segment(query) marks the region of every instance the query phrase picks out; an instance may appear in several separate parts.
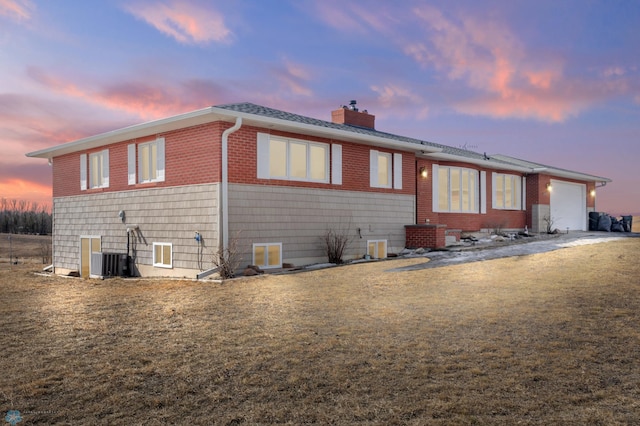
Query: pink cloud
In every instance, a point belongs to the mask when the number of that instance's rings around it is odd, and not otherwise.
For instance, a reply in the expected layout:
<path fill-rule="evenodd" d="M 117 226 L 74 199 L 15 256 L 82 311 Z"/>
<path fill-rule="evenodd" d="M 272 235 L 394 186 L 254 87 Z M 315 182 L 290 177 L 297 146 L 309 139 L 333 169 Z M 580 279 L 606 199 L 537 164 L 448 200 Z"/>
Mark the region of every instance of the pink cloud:
<path fill-rule="evenodd" d="M 226 26 L 222 15 L 210 6 L 202 6 L 191 2 L 175 0 L 168 0 L 160 3 L 154 2 L 138 2 L 125 7 L 127 11 L 136 17 L 143 20 L 161 32 L 185 44 L 199 44 L 211 42 L 229 42 L 232 36 L 232 32 Z"/>
<path fill-rule="evenodd" d="M 461 81 L 476 91 L 477 95 L 454 103 L 454 108 L 463 113 L 503 118 L 531 118 L 543 121 L 559 122 L 577 114 L 591 104 L 607 94 L 590 88 L 587 83 L 570 82 L 564 77 L 561 62 L 556 59 L 536 60 L 510 29 L 500 22 L 466 16 L 451 18 L 445 16 L 438 10 L 429 6 L 415 9 L 416 16 L 426 24 L 430 30 L 426 32 L 427 42 L 410 44 L 404 52 L 423 66 L 433 66 L 446 73 L 448 80 Z"/>
<path fill-rule="evenodd" d="M 91 84 L 85 83 L 81 86 L 69 82 L 59 77 L 54 76 L 36 67 L 30 67 L 27 72 L 30 77 L 50 90 L 72 98 L 76 98 L 97 106 L 132 115 L 146 120 L 157 119 L 205 107 L 213 104 L 219 99 L 226 96 L 228 89 L 206 82 L 198 80 L 190 80 L 176 86 L 152 82 L 130 81 L 115 83 L 102 87 L 93 88 Z"/>
<path fill-rule="evenodd" d="M 0 15 L 7 16 L 14 19 L 21 20 L 27 20 L 31 18 L 31 13 L 34 8 L 33 4 L 28 0 L 0 0 Z"/>
<path fill-rule="evenodd" d="M 389 111 L 389 115 L 404 116 L 416 116 L 420 119 L 426 118 L 429 114 L 429 108 L 426 104 L 425 100 L 412 89 L 393 84 L 388 84 L 383 86 L 371 85 L 371 89 L 378 94 L 377 102 Z"/>
<path fill-rule="evenodd" d="M 284 90 L 294 95 L 308 97 L 313 95 L 313 91 L 309 88 L 308 84 L 311 79 L 311 72 L 304 66 L 284 58 L 282 66 L 272 68 L 272 73 L 280 83 Z"/>

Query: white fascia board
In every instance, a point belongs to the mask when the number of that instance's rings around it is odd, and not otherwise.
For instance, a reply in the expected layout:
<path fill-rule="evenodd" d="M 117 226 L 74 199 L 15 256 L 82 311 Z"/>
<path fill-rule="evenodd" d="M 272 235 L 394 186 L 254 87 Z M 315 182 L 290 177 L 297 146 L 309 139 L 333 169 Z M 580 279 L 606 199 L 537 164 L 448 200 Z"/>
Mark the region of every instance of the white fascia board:
<path fill-rule="evenodd" d="M 470 158 L 468 157 L 451 154 L 441 153 L 426 154 L 423 157 L 431 159 L 460 162 L 477 165 L 485 168 L 499 170 L 506 170 L 515 171 L 523 173 L 531 173 L 533 169 L 525 167 L 503 163 L 497 163 L 490 160 L 483 160 Z"/>
<path fill-rule="evenodd" d="M 370 146 L 383 147 L 415 152 L 441 152 L 441 148 L 390 139 L 378 136 L 373 136 L 359 133 L 302 123 L 292 121 L 246 113 L 226 110 L 213 107 L 212 109 L 216 114 L 227 115 L 230 117 L 242 117 L 245 124 L 263 127 L 278 130 L 305 134 L 333 139 L 358 143 L 365 143 Z"/>
<path fill-rule="evenodd" d="M 511 162 L 525 166 L 529 166 L 531 169 L 530 173 L 536 174 L 539 173 L 543 173 L 552 176 L 568 178 L 577 180 L 599 182 L 611 182 L 610 179 L 583 173 L 560 169 L 553 167 L 508 156 L 499 154 L 496 154 L 492 156 L 504 161 Z"/>
<path fill-rule="evenodd" d="M 118 142 L 124 141 L 155 134 L 215 121 L 223 118 L 214 114 L 211 107 L 210 107 L 162 119 L 147 122 L 130 126 L 70 142 L 26 154 L 27 157 L 42 158 L 51 158 L 70 153 L 99 147 Z"/>
<path fill-rule="evenodd" d="M 547 168 L 543 173 L 555 177 L 560 177 L 582 181 L 592 182 L 607 183 L 613 182 L 611 179 L 582 173 L 562 170 L 551 168 Z"/>

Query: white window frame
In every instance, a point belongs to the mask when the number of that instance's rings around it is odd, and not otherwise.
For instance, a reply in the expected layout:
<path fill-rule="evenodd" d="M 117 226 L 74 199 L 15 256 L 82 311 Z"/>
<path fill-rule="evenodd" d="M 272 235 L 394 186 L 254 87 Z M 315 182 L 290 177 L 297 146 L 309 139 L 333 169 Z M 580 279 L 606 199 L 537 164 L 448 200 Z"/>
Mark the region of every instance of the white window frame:
<path fill-rule="evenodd" d="M 386 239 L 380 239 L 376 240 L 367 240 L 367 253 L 371 258 L 378 259 L 383 259 L 387 257 L 388 248 L 388 244 Z M 384 251 L 383 256 L 380 256 L 379 249 L 379 243 L 384 243 Z M 370 245 L 374 243 L 374 247 L 373 254 L 370 250 Z"/>
<path fill-rule="evenodd" d="M 271 269 L 282 268 L 282 243 L 280 242 L 277 243 L 271 242 L 269 243 L 253 243 L 252 248 L 252 264 L 259 267 L 263 269 Z M 273 247 L 278 246 L 279 256 L 279 263 L 274 265 L 269 265 L 269 247 Z M 265 251 L 265 264 L 256 264 L 256 247 L 264 247 Z"/>
<path fill-rule="evenodd" d="M 80 155 L 80 180 L 81 190 L 107 188 L 109 187 L 109 150 L 106 149 L 101 151 Z M 94 183 L 94 159 L 98 159 L 98 181 Z"/>
<path fill-rule="evenodd" d="M 522 210 L 522 194 L 523 182 L 522 177 L 518 175 L 494 172 L 492 175 L 492 208 L 498 210 Z M 511 190 L 511 204 L 507 206 L 507 189 L 509 186 Z M 502 183 L 501 188 L 502 192 L 502 196 L 499 200 L 498 193 L 498 183 L 501 179 Z"/>
<path fill-rule="evenodd" d="M 162 136 L 155 139 L 155 140 L 128 145 L 128 184 L 130 185 L 158 182 L 163 182 L 165 179 L 165 140 Z M 152 146 L 156 146 L 156 163 L 151 162 L 152 157 L 148 158 L 149 176 L 152 176 L 154 167 L 156 174 L 156 178 L 143 180 L 142 175 L 143 161 L 142 150 L 148 145 L 150 155 Z"/>
<path fill-rule="evenodd" d="M 153 251 L 152 255 L 153 259 L 153 266 L 156 267 L 171 269 L 173 268 L 173 252 L 172 243 L 158 242 L 153 242 Z M 168 247 L 170 251 L 170 256 L 171 260 L 170 264 L 162 263 L 163 259 L 158 260 L 156 257 L 156 246 L 162 246 L 163 250 Z"/>
<path fill-rule="evenodd" d="M 469 168 L 453 166 L 441 166 L 434 164 L 432 172 L 432 181 L 433 203 L 432 207 L 434 212 L 472 214 L 478 214 L 480 210 L 479 203 L 480 179 L 480 174 L 478 170 Z M 460 171 L 460 192 L 459 209 L 455 210 L 452 209 L 452 198 L 451 175 L 452 170 Z M 440 201 L 439 174 L 442 169 L 446 169 L 448 182 L 447 187 L 447 209 L 440 208 Z M 463 172 L 467 172 L 469 177 L 469 193 L 467 201 L 469 205 L 473 200 L 473 207 L 463 211 L 464 202 L 463 204 Z M 473 186 L 471 186 L 471 178 L 473 175 Z"/>
<path fill-rule="evenodd" d="M 370 150 L 370 187 L 377 188 L 398 189 L 402 189 L 402 154 L 398 153 L 391 153 L 374 150 Z M 382 156 L 387 159 L 387 182 L 380 182 L 379 175 L 379 158 Z"/>
<path fill-rule="evenodd" d="M 258 178 L 323 183 L 330 183 L 330 153 L 331 145 L 325 143 L 309 141 L 291 138 L 287 138 L 265 134 L 258 134 Z M 270 165 L 271 155 L 271 142 L 280 142 L 286 144 L 285 159 L 284 158 L 286 170 L 284 176 L 275 176 L 271 175 Z M 292 176 L 292 170 L 291 155 L 292 145 L 304 145 L 306 152 L 306 176 L 302 177 Z M 312 147 L 321 148 L 324 153 L 324 177 L 321 179 L 312 178 Z M 333 150 L 336 157 L 336 151 L 340 150 L 338 154 L 340 158 L 334 158 L 334 166 L 340 166 L 340 171 L 334 170 L 333 175 L 335 180 L 339 180 L 341 185 L 341 145 L 334 145 Z"/>

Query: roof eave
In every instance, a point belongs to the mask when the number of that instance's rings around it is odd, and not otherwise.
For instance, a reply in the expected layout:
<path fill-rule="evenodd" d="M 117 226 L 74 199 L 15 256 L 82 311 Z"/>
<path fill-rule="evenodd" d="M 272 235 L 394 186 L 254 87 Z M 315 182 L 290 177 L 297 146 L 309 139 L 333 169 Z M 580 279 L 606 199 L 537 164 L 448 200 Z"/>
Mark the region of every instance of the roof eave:
<path fill-rule="evenodd" d="M 210 106 L 202 109 L 162 119 L 147 122 L 130 126 L 85 138 L 37 151 L 31 152 L 26 154 L 27 157 L 41 158 L 51 158 L 62 155 L 83 150 L 95 148 L 109 144 L 146 136 L 150 134 L 167 132 L 188 126 L 192 126 L 214 121 L 221 118 L 215 115 Z"/>
<path fill-rule="evenodd" d="M 440 152 L 441 153 L 425 154 L 424 157 L 428 158 L 448 161 L 461 162 L 472 164 L 496 170 L 506 170 L 515 171 L 523 173 L 532 173 L 530 168 L 502 163 L 498 163 L 490 159 L 486 160 L 482 159 L 477 159 L 451 154 L 444 153 Z"/>

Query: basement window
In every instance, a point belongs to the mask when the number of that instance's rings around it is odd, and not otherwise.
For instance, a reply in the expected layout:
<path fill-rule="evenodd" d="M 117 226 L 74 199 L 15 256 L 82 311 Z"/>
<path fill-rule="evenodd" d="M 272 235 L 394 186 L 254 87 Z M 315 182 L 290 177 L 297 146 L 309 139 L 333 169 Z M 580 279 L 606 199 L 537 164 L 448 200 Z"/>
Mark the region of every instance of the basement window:
<path fill-rule="evenodd" d="M 368 248 L 367 253 L 371 258 L 378 259 L 387 257 L 387 240 L 367 240 L 367 246 Z"/>
<path fill-rule="evenodd" d="M 153 243 L 153 266 L 156 267 L 168 268 L 172 268 L 172 243 Z"/>
<path fill-rule="evenodd" d="M 282 243 L 253 243 L 253 265 L 257 266 L 264 269 L 275 268 L 282 268 Z"/>

